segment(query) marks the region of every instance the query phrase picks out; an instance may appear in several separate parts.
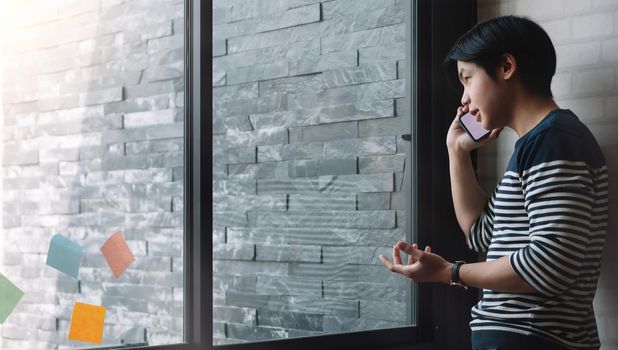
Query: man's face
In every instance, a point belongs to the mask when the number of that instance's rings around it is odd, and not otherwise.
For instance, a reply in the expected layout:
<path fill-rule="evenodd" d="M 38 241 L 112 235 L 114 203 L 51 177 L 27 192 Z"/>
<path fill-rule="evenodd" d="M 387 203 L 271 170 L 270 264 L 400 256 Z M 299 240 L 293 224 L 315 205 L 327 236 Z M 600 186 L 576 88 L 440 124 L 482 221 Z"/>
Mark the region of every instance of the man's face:
<path fill-rule="evenodd" d="M 475 116 L 477 120 L 482 123 L 484 128 L 489 130 L 505 126 L 506 118 L 505 111 L 508 104 L 508 100 L 504 98 L 506 94 L 504 84 L 493 80 L 484 69 L 471 62 L 463 61 L 457 61 L 457 68 L 460 80 L 464 89 L 461 101 L 462 105 L 467 105 L 471 114 Z"/>

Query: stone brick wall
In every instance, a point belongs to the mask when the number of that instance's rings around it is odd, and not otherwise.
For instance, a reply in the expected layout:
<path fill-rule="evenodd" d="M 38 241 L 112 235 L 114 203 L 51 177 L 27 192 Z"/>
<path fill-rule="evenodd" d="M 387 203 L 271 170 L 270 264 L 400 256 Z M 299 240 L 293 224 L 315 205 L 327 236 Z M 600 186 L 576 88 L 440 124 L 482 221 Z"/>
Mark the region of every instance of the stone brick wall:
<path fill-rule="evenodd" d="M 405 89 L 403 70 L 405 66 L 405 0 L 215 0 L 213 13 L 214 179 L 214 289 L 215 342 L 219 344 L 391 327 L 409 324 L 406 301 L 409 297 L 405 280 L 390 273 L 379 263 L 378 254 L 390 255 L 392 244 L 405 237 L 405 193 L 403 185 L 406 160 L 400 137 L 410 119 L 403 113 Z"/>
<path fill-rule="evenodd" d="M 0 235 L 0 249 L 3 253 L 0 271 L 24 291 L 25 295 L 15 311 L 1 328 L 2 349 L 46 349 L 87 346 L 66 339 L 74 300 L 107 306 L 103 344 L 136 343 L 163 344 L 182 340 L 183 288 L 182 266 L 183 126 L 184 5 L 182 0 L 127 0 L 11 1 L 13 26 L 4 53 L 2 89 L 4 120 L 2 135 L 3 226 Z M 45 265 L 49 242 L 54 233 L 60 233 L 81 244 L 85 250 L 78 281 L 63 275 Z M 120 279 L 115 279 L 99 252 L 100 245 L 115 230 L 123 231 L 136 260 Z"/>
<path fill-rule="evenodd" d="M 618 298 L 617 256 L 614 251 L 618 245 L 616 233 L 618 226 L 617 186 L 618 182 L 618 145 L 616 137 L 618 127 L 618 0 L 555 0 L 543 1 L 521 0 L 478 0 L 479 18 L 481 20 L 501 15 L 513 14 L 529 16 L 545 28 L 555 45 L 557 54 L 557 72 L 552 83 L 552 89 L 559 106 L 573 110 L 591 130 L 601 146 L 608 164 L 610 184 L 610 208 L 608 234 L 604 254 L 602 272 L 594 302 L 595 312 L 603 350 L 618 349 Z M 479 172 L 487 189 L 491 189 L 502 175 L 511 154 L 517 135 L 513 132 L 503 132 L 497 144 L 480 151 L 479 162 Z"/>

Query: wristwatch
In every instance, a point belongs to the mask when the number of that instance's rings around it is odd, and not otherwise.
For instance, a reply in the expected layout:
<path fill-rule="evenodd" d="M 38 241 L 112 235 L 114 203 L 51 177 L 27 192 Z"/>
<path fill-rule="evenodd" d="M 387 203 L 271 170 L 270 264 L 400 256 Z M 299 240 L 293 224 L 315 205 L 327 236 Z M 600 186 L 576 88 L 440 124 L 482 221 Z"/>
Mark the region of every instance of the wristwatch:
<path fill-rule="evenodd" d="M 467 262 L 464 261 L 456 261 L 453 265 L 451 269 L 451 278 L 450 285 L 453 286 L 457 286 L 461 287 L 465 289 L 469 289 L 467 288 L 469 287 L 464 284 L 463 284 L 460 278 L 459 273 L 461 266 Z"/>

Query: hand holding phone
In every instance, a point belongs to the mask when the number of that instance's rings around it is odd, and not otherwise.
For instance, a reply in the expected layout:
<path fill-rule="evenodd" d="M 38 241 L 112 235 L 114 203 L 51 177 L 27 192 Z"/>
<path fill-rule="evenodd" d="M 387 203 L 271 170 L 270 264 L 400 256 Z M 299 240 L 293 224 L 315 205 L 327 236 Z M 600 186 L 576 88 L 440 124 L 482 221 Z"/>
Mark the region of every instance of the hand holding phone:
<path fill-rule="evenodd" d="M 485 130 L 481 123 L 476 121 L 476 119 L 471 113 L 467 113 L 459 117 L 459 121 L 462 127 L 475 142 L 479 142 L 489 136 L 492 130 Z"/>

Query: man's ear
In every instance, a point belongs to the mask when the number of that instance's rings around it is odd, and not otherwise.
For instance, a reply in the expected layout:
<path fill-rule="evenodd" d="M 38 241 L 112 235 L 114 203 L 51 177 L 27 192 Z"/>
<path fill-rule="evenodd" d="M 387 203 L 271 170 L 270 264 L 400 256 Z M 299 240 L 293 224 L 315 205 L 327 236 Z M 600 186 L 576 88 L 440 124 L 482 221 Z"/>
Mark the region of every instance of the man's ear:
<path fill-rule="evenodd" d="M 509 53 L 503 54 L 501 60 L 498 73 L 501 75 L 504 80 L 508 80 L 513 78 L 517 69 L 517 61 L 513 55 Z"/>

